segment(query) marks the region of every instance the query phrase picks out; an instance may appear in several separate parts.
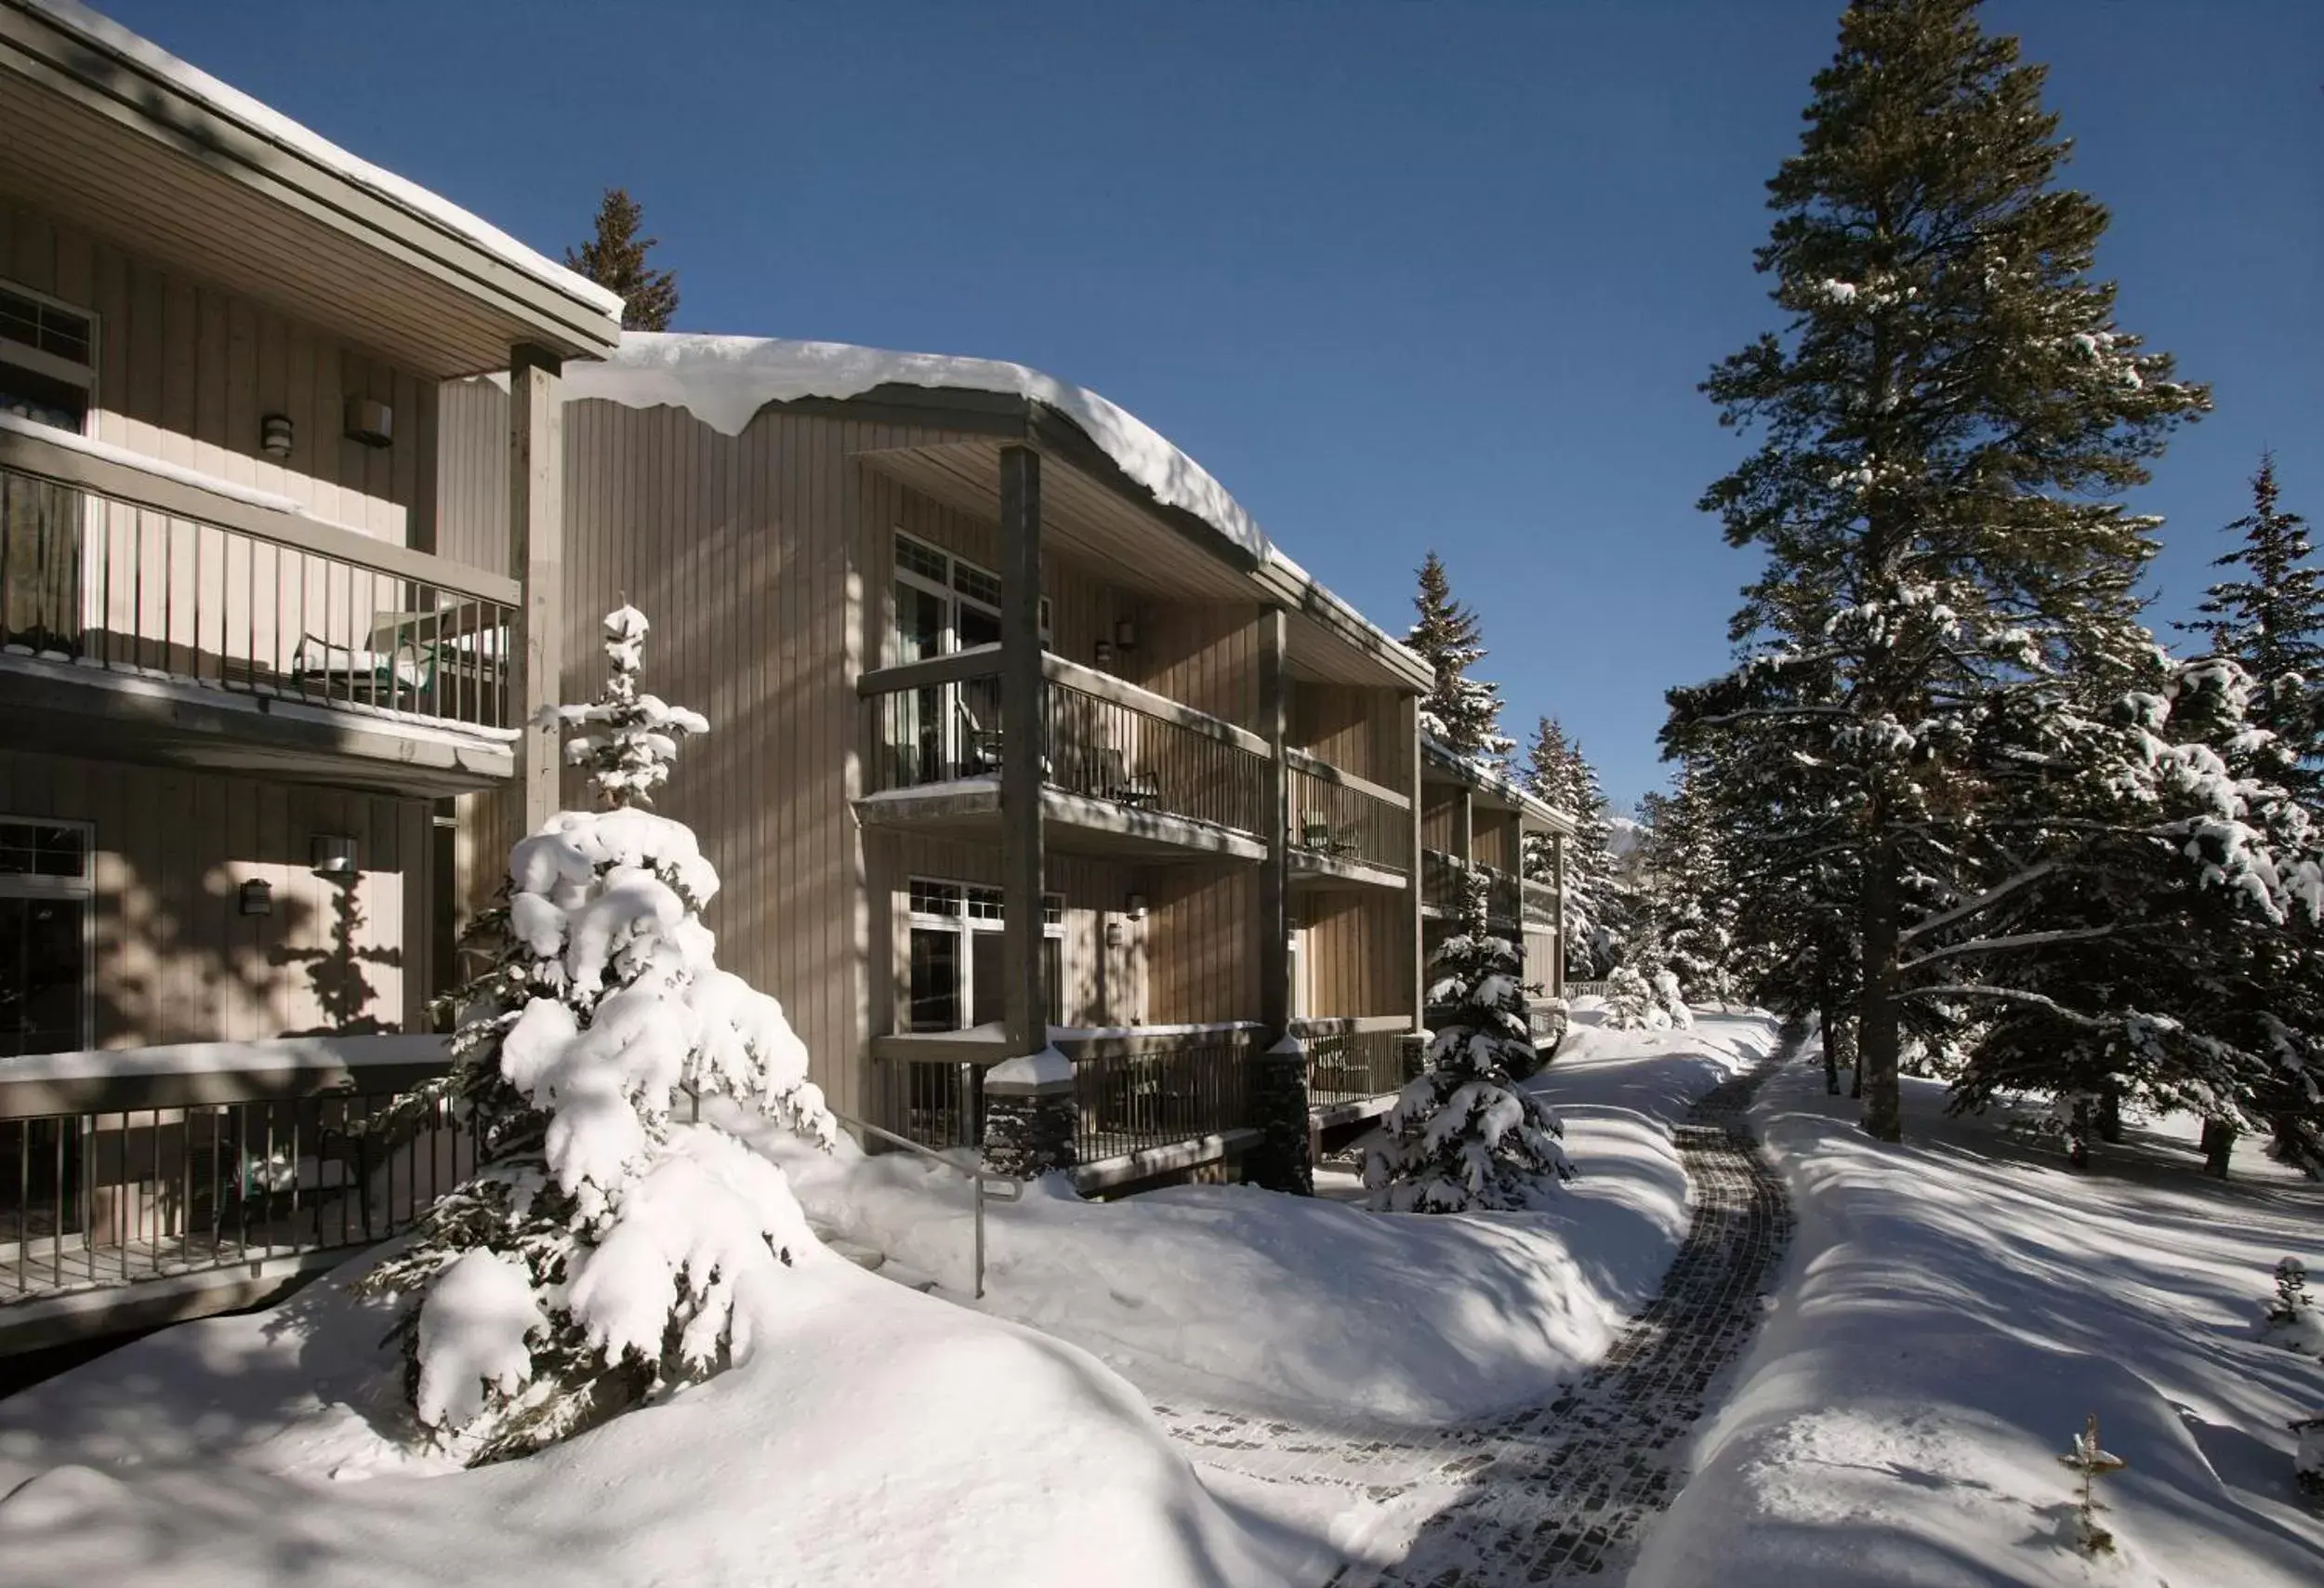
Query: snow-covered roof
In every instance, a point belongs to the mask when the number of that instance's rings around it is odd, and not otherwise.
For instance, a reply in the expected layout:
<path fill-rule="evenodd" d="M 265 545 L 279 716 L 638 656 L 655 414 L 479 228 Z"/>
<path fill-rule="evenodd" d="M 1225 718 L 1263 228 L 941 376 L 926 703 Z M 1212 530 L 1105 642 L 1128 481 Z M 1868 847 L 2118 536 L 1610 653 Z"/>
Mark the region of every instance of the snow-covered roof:
<path fill-rule="evenodd" d="M 1161 503 L 1199 519 L 1300 598 L 1328 608 L 1342 623 L 1424 670 L 1424 666 L 1395 639 L 1329 591 L 1273 544 L 1248 513 L 1212 475 L 1153 428 L 1102 395 L 1024 365 L 993 359 L 888 351 L 841 343 L 726 335 L 625 332 L 619 349 L 603 362 L 568 366 L 563 385 L 567 400 L 597 398 L 633 407 L 676 406 L 725 435 L 739 435 L 767 404 L 811 398 L 847 400 L 887 385 L 1012 395 L 1041 404 L 1073 421 L 1129 478 Z"/>
<path fill-rule="evenodd" d="M 623 309 L 619 296 L 555 262 L 440 195 L 364 161 L 254 99 L 216 79 L 120 24 L 73 0 L 16 0 L 22 6 L 100 49 L 125 59 L 218 117 L 320 167 L 386 203 L 450 233 L 542 285 L 617 318 Z"/>
<path fill-rule="evenodd" d="M 1073 420 L 1128 475 L 1165 505 L 1187 510 L 1255 559 L 1264 560 L 1271 545 L 1250 516 L 1211 475 L 1142 420 L 1092 391 L 1021 364 L 982 358 L 887 351 L 840 343 L 737 336 L 629 332 L 607 361 L 568 369 L 565 383 L 568 399 L 597 397 L 636 407 L 679 406 L 720 433 L 737 436 L 766 404 L 812 398 L 844 400 L 890 385 L 1016 395 L 1043 404 Z"/>

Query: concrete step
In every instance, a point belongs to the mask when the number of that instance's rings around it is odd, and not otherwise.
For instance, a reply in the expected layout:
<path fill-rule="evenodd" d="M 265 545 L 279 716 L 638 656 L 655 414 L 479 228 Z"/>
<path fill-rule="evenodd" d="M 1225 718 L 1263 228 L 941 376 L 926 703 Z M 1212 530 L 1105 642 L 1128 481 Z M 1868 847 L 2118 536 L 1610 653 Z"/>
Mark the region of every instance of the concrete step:
<path fill-rule="evenodd" d="M 936 1288 L 938 1281 L 931 1276 L 888 1258 L 885 1253 L 872 1247 L 839 1235 L 825 1226 L 811 1225 L 811 1229 L 827 1249 L 861 1268 L 912 1290 L 925 1293 Z"/>

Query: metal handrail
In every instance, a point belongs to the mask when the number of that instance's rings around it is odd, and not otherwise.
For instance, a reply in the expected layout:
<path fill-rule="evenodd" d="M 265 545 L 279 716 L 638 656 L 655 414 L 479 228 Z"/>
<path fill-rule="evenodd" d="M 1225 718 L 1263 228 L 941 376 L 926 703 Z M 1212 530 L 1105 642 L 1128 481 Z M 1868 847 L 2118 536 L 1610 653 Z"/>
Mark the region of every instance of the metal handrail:
<path fill-rule="evenodd" d="M 932 1149 L 895 1132 L 827 1107 L 826 1111 L 841 1123 L 917 1154 L 970 1181 L 972 1188 L 973 1231 L 974 1299 L 984 1300 L 985 1258 L 984 1204 L 988 1194 L 1002 1203 L 1014 1203 L 1022 1198 L 1023 1183 L 982 1170 L 966 1168 Z"/>

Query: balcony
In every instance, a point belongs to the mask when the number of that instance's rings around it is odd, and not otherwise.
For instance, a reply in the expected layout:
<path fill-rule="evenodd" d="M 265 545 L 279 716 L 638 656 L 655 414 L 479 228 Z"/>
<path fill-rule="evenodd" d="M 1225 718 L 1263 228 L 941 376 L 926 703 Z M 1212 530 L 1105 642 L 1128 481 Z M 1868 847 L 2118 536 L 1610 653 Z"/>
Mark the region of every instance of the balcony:
<path fill-rule="evenodd" d="M 449 1064 L 442 1039 L 421 1036 L 312 1039 L 50 1054 L 13 1060 L 0 1078 L 0 1355 L 255 1304 L 367 1245 L 408 1229 L 440 1192 L 474 1171 L 474 1140 L 443 1103 L 409 1106 L 391 1120 L 380 1111 Z"/>
<path fill-rule="evenodd" d="M 1145 860 L 1211 857 L 1258 862 L 1267 852 L 1263 814 L 1268 742 L 1247 730 L 1059 656 L 1043 655 L 1046 702 L 1041 727 L 1045 840 L 1058 849 Z M 918 831 L 992 838 L 999 831 L 999 763 L 1007 734 L 1016 730 L 1000 699 L 1000 647 L 989 645 L 867 673 L 858 683 L 867 720 L 868 756 L 860 814 L 867 825 L 907 826 Z"/>
<path fill-rule="evenodd" d="M 1294 884 L 1317 885 L 1344 881 L 1402 890 L 1409 886 L 1415 837 L 1409 797 L 1342 771 L 1301 750 L 1287 749 L 1290 814 L 1290 862 Z"/>
<path fill-rule="evenodd" d="M 1373 1017 L 1311 1018 L 1293 1021 L 1291 1029 L 1307 1050 L 1309 1106 L 1315 1123 L 1327 1127 L 1380 1114 L 1407 1081 L 1419 1074 L 1424 1047 L 1408 1014 Z"/>
<path fill-rule="evenodd" d="M 1560 924 L 1559 896 L 1556 889 L 1551 884 L 1525 878 L 1523 882 L 1524 920 L 1525 924 L 1555 928 Z"/>
<path fill-rule="evenodd" d="M 1436 850 L 1423 850 L 1423 907 L 1430 915 L 1458 920 L 1466 907 L 1467 880 L 1472 873 L 1482 875 L 1487 882 L 1486 907 L 1488 924 L 1514 929 L 1520 924 L 1523 906 L 1521 880 L 1513 874 Z"/>
<path fill-rule="evenodd" d="M 418 795 L 490 787 L 513 771 L 509 641 L 521 594 L 516 582 L 310 517 L 291 502 L 0 414 L 0 703 L 23 747 L 310 779 Z"/>

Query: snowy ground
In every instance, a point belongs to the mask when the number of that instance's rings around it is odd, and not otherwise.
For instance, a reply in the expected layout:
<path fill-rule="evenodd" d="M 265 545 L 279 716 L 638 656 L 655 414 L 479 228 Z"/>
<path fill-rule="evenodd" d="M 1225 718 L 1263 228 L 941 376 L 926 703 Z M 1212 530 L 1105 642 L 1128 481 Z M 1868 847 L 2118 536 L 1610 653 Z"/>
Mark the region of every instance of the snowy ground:
<path fill-rule="evenodd" d="M 408 1456 L 379 1309 L 348 1298 L 341 1272 L 273 1312 L 172 1329 L 0 1405 L 0 1554 L 13 1585 L 512 1582 L 858 1583 L 1268 1584 L 1315 1582 L 1330 1571 L 1332 1518 L 1274 1505 L 1253 1485 L 1190 1467 L 1148 1409 L 1149 1397 L 1189 1396 L 1239 1409 L 1413 1423 L 1460 1418 L 1535 1401 L 1590 1362 L 1656 1285 L 1685 1224 L 1685 1189 L 1667 1131 L 1687 1099 L 1745 1065 L 1765 1025 L 1738 1019 L 1697 1035 L 1577 1032 L 1543 1084 L 1564 1110 L 1584 1180 L 1554 1214 L 1378 1218 L 1328 1197 L 1309 1202 L 1238 1187 L 1182 1188 L 1103 1207 L 1041 1196 L 994 1212 L 990 1297 L 982 1311 L 918 1294 L 818 1252 L 792 1276 L 795 1304 L 782 1334 L 743 1369 L 537 1458 L 469 1473 Z M 839 1158 L 801 1171 L 810 1211 L 963 1289 L 969 1235 L 961 1188 L 892 1159 Z"/>
<path fill-rule="evenodd" d="M 988 1212 L 987 1310 L 1085 1347 L 1156 1400 L 1189 1400 L 1250 1413 L 1425 1423 L 1467 1420 L 1534 1402 L 1602 1356 L 1623 1323 L 1654 1293 L 1687 1225 L 1686 1185 L 1669 1131 L 1688 1102 L 1748 1064 L 1770 1038 L 1763 1019 L 1707 1017 L 1699 1033 L 1614 1033 L 1579 1026 L 1538 1084 L 1560 1110 L 1581 1177 L 1548 1213 L 1385 1217 L 1362 1210 L 1351 1177 L 1324 1174 L 1316 1199 L 1287 1198 L 1243 1185 L 1176 1187 L 1106 1205 L 1042 1196 Z M 968 1294 L 971 1237 L 965 1182 L 903 1155 L 823 1160 L 782 1153 L 810 1217 Z"/>
<path fill-rule="evenodd" d="M 2254 1326 L 2275 1261 L 2288 1253 L 2324 1265 L 2324 1189 L 2291 1181 L 2252 1153 L 2238 1156 L 2239 1183 L 2223 1186 L 2195 1173 L 2191 1128 L 2169 1120 L 2083 1175 L 2001 1118 L 1946 1120 L 1936 1085 L 1908 1080 L 1907 1147 L 1880 1147 L 1854 1129 L 1858 1105 L 1826 1097 L 1812 1062 L 1773 1080 L 1763 1092 L 1755 1120 L 1789 1186 L 1800 1225 L 1778 1308 L 1722 1411 L 1704 1425 L 1693 1477 L 1645 1542 L 1630 1588 L 1852 1588 L 1855 1585 L 2107 1584 L 2129 1588 L 2290 1588 L 2324 1582 L 2324 1517 L 2295 1497 L 2287 1419 L 2324 1409 L 2324 1366 L 2256 1342 Z M 2072 1549 L 2071 1476 L 2056 1460 L 2092 1411 L 2127 1470 L 2100 1486 L 2119 1554 L 2092 1562 Z"/>

